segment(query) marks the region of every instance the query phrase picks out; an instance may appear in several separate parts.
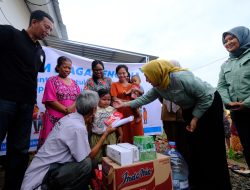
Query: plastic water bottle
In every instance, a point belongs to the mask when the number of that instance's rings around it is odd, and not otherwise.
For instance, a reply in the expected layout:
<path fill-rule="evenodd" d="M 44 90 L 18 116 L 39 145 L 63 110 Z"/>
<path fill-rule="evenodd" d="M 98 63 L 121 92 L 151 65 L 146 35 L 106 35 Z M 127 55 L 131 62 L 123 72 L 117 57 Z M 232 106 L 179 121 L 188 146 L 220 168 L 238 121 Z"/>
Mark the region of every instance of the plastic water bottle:
<path fill-rule="evenodd" d="M 181 154 L 176 150 L 176 146 L 175 142 L 173 142 L 169 141 L 169 147 L 164 154 L 170 156 L 171 162 L 172 173 L 173 181 L 173 189 L 176 190 L 187 190 L 189 189 L 188 176 L 188 167 L 186 162 Z"/>

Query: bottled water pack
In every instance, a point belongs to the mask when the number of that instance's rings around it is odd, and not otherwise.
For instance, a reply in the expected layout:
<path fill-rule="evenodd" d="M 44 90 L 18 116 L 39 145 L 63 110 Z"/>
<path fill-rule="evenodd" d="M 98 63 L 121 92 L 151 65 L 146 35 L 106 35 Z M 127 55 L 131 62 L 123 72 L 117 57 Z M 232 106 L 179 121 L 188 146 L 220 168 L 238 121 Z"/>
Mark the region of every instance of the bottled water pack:
<path fill-rule="evenodd" d="M 173 186 L 174 190 L 187 190 L 189 189 L 188 176 L 188 167 L 186 162 L 181 154 L 176 150 L 176 146 L 175 142 L 173 142 L 169 141 L 169 147 L 164 154 L 170 156 L 171 161 L 171 165 L 173 182 Z"/>

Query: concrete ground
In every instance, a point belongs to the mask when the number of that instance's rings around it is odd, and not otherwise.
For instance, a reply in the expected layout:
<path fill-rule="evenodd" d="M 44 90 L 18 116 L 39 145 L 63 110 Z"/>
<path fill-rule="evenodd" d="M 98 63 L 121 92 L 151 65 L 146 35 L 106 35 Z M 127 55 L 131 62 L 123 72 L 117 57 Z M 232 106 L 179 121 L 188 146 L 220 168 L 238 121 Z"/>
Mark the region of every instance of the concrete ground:
<path fill-rule="evenodd" d="M 229 170 L 230 172 L 231 181 L 232 185 L 232 190 L 245 190 L 250 189 L 250 177 L 247 177 L 241 176 Z M 1 190 L 3 189 L 4 177 L 4 169 L 2 165 L 1 165 L 4 161 L 2 156 L 0 156 L 0 189 Z M 237 161 L 228 159 L 228 163 L 232 165 L 233 164 L 240 165 L 238 166 L 243 167 L 247 168 L 246 163 L 244 161 L 238 162 Z M 33 154 L 32 153 L 31 156 L 31 160 L 33 156 Z"/>

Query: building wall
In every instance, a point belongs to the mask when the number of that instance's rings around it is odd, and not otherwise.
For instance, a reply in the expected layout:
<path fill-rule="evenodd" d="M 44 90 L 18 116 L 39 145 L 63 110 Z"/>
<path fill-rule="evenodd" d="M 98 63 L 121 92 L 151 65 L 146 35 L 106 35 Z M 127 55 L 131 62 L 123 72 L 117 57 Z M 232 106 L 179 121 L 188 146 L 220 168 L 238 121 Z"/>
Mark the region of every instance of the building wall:
<path fill-rule="evenodd" d="M 29 18 L 30 14 L 28 9 L 24 1 L 20 0 L 0 0 L 0 24 L 6 24 L 11 25 L 18 29 L 26 29 L 28 26 L 29 22 Z"/>

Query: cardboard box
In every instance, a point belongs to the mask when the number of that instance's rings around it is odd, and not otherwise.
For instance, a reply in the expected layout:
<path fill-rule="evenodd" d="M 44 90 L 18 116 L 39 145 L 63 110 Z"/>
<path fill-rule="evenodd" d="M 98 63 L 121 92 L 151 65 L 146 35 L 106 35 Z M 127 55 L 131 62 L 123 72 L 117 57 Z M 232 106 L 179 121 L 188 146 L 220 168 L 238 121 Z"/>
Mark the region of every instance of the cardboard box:
<path fill-rule="evenodd" d="M 139 151 L 138 147 L 132 144 L 128 143 L 118 143 L 117 145 L 122 147 L 125 148 L 132 150 L 133 158 L 133 162 L 138 162 L 139 160 Z"/>
<path fill-rule="evenodd" d="M 102 166 L 102 177 L 103 188 L 106 190 L 165 190 L 173 190 L 172 183 L 171 170 L 170 161 L 170 157 L 162 154 L 157 153 L 157 159 L 153 160 L 134 163 L 130 165 L 125 166 L 121 166 L 117 164 L 107 157 L 103 157 Z"/>
<path fill-rule="evenodd" d="M 107 151 L 106 153 L 108 157 L 117 163 L 122 166 L 132 164 L 133 162 L 133 153 L 131 149 L 129 149 L 116 145 L 108 145 L 107 147 Z"/>

